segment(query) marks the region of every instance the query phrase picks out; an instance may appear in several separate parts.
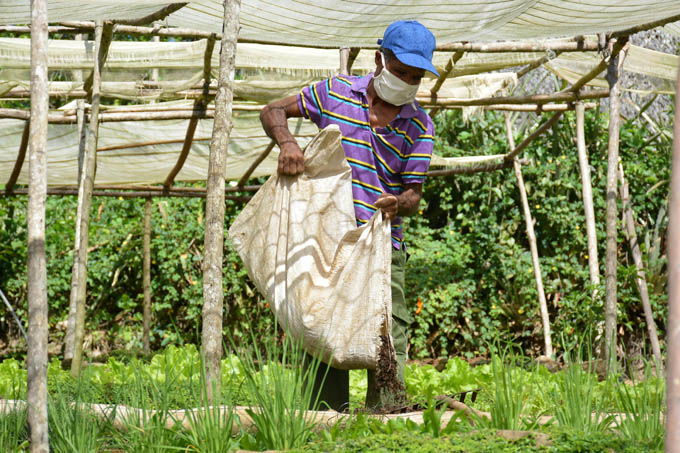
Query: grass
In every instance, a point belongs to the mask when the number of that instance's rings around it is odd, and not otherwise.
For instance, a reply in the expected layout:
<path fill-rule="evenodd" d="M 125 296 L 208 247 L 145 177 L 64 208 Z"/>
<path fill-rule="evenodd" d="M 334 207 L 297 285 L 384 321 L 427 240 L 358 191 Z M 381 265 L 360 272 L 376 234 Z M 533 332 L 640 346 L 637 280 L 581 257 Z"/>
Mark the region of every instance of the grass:
<path fill-rule="evenodd" d="M 551 388 L 547 392 L 553 406 L 553 414 L 560 426 L 567 427 L 585 433 L 603 432 L 609 428 L 613 421 L 613 417 L 607 414 L 605 410 L 605 396 L 598 389 L 598 381 L 592 370 L 592 361 L 587 361 L 588 367 L 586 372 L 580 360 L 572 363 L 568 353 L 565 354 L 566 370 L 560 374 L 556 388 Z M 613 381 L 610 385 L 617 385 Z"/>
<path fill-rule="evenodd" d="M 624 438 L 633 441 L 647 443 L 651 448 L 658 449 L 663 446 L 665 434 L 665 387 L 663 381 L 653 376 L 651 370 L 651 365 L 647 362 L 643 381 L 632 385 L 621 385 L 616 388 L 617 403 L 624 413 L 618 430 Z"/>
<path fill-rule="evenodd" d="M 257 347 L 251 354 L 239 354 L 246 375 L 245 386 L 259 408 L 246 410 L 257 428 L 256 436 L 246 435 L 242 441 L 243 447 L 253 449 L 258 448 L 285 450 L 301 446 L 307 442 L 313 432 L 315 415 L 307 413 L 308 408 L 318 408 L 318 395 L 313 393 L 313 383 L 319 367 L 320 360 L 307 355 L 301 345 L 293 340 L 291 335 L 285 335 L 280 347 L 267 348 L 264 355 Z M 252 344 L 257 344 L 254 338 Z"/>

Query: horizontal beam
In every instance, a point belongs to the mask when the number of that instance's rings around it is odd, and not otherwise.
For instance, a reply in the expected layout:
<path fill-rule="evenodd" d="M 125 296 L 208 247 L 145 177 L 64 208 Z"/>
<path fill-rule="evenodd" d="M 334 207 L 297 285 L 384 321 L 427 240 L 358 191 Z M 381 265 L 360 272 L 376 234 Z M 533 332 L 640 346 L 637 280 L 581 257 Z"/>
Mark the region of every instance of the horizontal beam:
<path fill-rule="evenodd" d="M 522 96 L 496 97 L 477 99 L 437 98 L 435 99 L 426 92 L 420 92 L 417 99 L 420 104 L 427 107 L 440 106 L 476 106 L 506 104 L 545 104 L 553 102 L 573 102 L 586 99 L 595 99 L 604 98 L 609 96 L 609 90 L 590 90 L 577 93 L 566 92 L 562 93 Z"/>
<path fill-rule="evenodd" d="M 101 190 L 95 189 L 92 194 L 93 196 L 102 197 L 143 198 L 160 198 L 164 197 L 179 198 L 206 198 L 206 192 L 185 192 L 172 190 L 166 191 L 119 191 Z M 66 196 L 78 196 L 78 188 L 47 188 L 47 195 Z M 253 196 L 229 195 L 225 195 L 225 199 L 237 201 L 246 202 L 250 200 Z M 15 190 L 10 194 L 4 194 L 4 192 L 0 192 L 0 195 L 6 196 L 19 195 L 28 195 L 28 188 L 20 188 Z"/>
<path fill-rule="evenodd" d="M 151 185 L 123 184 L 114 184 L 110 185 L 100 184 L 95 186 L 95 190 L 114 191 L 138 191 L 163 192 L 166 190 L 163 186 Z M 261 187 L 261 185 L 235 186 L 226 185 L 225 189 L 225 193 L 242 192 L 257 192 Z M 206 188 L 200 187 L 184 187 L 171 187 L 170 190 L 174 192 L 193 193 L 205 193 Z M 66 185 L 58 188 L 61 189 L 77 189 L 77 186 L 72 186 Z"/>
<path fill-rule="evenodd" d="M 504 162 L 484 163 L 480 164 L 464 165 L 455 168 L 440 170 L 432 170 L 427 172 L 427 177 L 442 177 L 461 174 L 470 174 L 493 171 L 514 167 L 512 161 L 502 161 Z M 526 159 L 521 159 L 519 164 L 524 165 L 530 162 Z"/>
<path fill-rule="evenodd" d="M 484 106 L 482 107 L 486 110 L 511 111 L 528 112 L 534 112 L 539 113 L 543 112 L 566 111 L 571 111 L 575 110 L 575 103 L 567 103 L 565 104 L 515 104 L 517 105 L 509 104 L 499 104 Z M 591 109 L 597 107 L 597 103 L 584 103 L 584 107 L 587 109 Z"/>

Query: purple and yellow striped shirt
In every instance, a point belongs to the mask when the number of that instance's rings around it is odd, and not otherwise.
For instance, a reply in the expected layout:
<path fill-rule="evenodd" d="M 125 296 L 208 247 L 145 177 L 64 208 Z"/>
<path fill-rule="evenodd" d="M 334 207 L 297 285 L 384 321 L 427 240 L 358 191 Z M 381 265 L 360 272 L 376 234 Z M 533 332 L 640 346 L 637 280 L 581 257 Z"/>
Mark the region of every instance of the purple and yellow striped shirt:
<path fill-rule="evenodd" d="M 343 149 L 352 171 L 352 181 L 355 212 L 358 226 L 369 221 L 376 209 L 374 203 L 382 192 L 398 195 L 404 191 L 404 184 L 422 183 L 425 179 L 432 153 L 434 141 L 434 126 L 429 116 L 417 103 L 404 105 L 395 119 L 386 127 L 371 127 L 369 123 L 369 108 L 366 93 L 372 74 L 363 77 L 339 76 L 305 87 L 298 95 L 299 107 L 304 116 L 312 121 L 320 128 L 336 123 L 341 129 Z M 392 243 L 395 248 L 401 249 L 403 242 L 402 218 L 398 216 L 392 220 Z"/>

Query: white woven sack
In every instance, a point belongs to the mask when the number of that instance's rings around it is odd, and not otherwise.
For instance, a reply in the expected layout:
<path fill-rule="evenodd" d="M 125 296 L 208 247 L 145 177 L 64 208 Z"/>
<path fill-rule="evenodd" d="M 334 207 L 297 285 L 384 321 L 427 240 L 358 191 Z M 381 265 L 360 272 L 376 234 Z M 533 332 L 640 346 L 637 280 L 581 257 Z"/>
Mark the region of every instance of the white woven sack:
<path fill-rule="evenodd" d="M 280 324 L 301 342 L 308 352 L 341 369 L 376 368 L 382 335 L 391 343 L 391 254 L 390 221 L 383 219 L 380 209 L 367 224 L 357 229 L 354 211 L 350 170 L 341 145 L 341 134 L 338 126 L 329 126 L 318 134 L 305 149 L 305 171 L 297 177 L 272 175 L 242 211 L 229 230 L 229 235 L 256 286 L 269 302 Z"/>

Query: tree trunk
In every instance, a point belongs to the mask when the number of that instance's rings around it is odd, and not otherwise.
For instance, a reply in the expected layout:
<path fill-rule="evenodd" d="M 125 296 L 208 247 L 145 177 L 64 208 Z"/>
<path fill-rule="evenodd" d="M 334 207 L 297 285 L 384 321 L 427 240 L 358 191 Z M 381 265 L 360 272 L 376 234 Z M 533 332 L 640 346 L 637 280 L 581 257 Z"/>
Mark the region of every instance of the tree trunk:
<path fill-rule="evenodd" d="M 644 265 L 642 259 L 635 227 L 635 222 L 629 194 L 629 186 L 625 178 L 623 166 L 619 161 L 620 193 L 622 203 L 622 207 L 624 214 L 625 232 L 630 246 L 637 272 L 636 283 L 640 296 L 648 332 L 650 342 L 655 359 L 655 368 L 661 373 L 661 366 L 662 361 L 657 331 L 650 303 Z"/>
<path fill-rule="evenodd" d="M 151 229 L 152 199 L 146 197 L 145 206 L 144 231 L 143 246 L 143 295 L 144 299 L 143 306 L 143 350 L 146 355 L 150 354 L 150 334 L 151 312 L 150 268 L 151 262 L 151 253 L 150 249 Z"/>
<path fill-rule="evenodd" d="M 47 409 L 48 319 L 46 256 L 45 243 L 45 226 L 47 179 L 46 153 L 48 129 L 47 117 L 49 105 L 47 86 L 48 82 L 47 50 L 48 38 L 47 0 L 31 0 L 31 101 L 29 165 L 29 187 L 27 221 L 28 259 L 28 285 L 29 337 L 26 360 L 27 370 L 27 387 L 28 421 L 30 429 L 30 452 L 35 453 L 49 452 Z"/>
<path fill-rule="evenodd" d="M 536 238 L 533 226 L 533 221 L 520 165 L 516 156 L 513 160 L 514 170 L 522 203 L 526 227 L 526 231 L 530 248 L 536 284 L 539 306 L 543 328 L 544 336 L 545 356 L 552 357 L 553 351 L 549 318 L 538 254 Z M 510 149 L 512 153 L 515 148 L 512 126 L 509 114 L 506 113 L 505 118 L 507 135 Z"/>
<path fill-rule="evenodd" d="M 69 311 L 66 330 L 64 348 L 64 359 L 61 365 L 70 369 L 73 357 L 73 348 L 75 335 L 77 311 L 77 304 L 81 280 L 81 276 L 82 254 L 87 260 L 87 253 L 81 254 L 82 247 L 80 234 L 82 218 L 82 203 L 83 199 L 80 196 L 80 187 L 82 183 L 84 164 L 87 160 L 86 154 L 87 132 L 87 125 L 83 98 L 77 101 L 77 126 L 79 133 L 79 137 L 78 172 L 77 176 L 79 183 L 79 197 L 77 207 L 75 240 L 73 258 L 71 289 L 69 303 Z M 83 77 L 82 70 L 75 70 L 73 74 L 74 81 L 82 81 Z M 74 38 L 78 41 L 86 39 L 81 33 Z M 87 220 L 89 226 L 89 216 Z"/>
<path fill-rule="evenodd" d="M 102 21 L 98 20 L 95 27 L 94 62 L 92 77 L 92 97 L 90 111 L 90 120 L 86 143 L 86 151 L 79 183 L 76 235 L 77 250 L 73 253 L 79 256 L 74 256 L 74 271 L 76 266 L 75 260 L 78 259 L 77 274 L 72 277 L 77 280 L 75 287 L 71 290 L 76 292 L 76 320 L 73 341 L 73 355 L 71 365 L 71 374 L 74 378 L 79 376 L 82 364 L 84 330 L 86 307 L 88 248 L 89 240 L 89 217 L 96 167 L 96 153 L 98 137 L 98 120 L 100 97 L 101 73 L 104 58 L 100 57 L 104 25 Z"/>
<path fill-rule="evenodd" d="M 202 314 L 202 343 L 206 367 L 206 393 L 209 405 L 219 397 L 221 373 L 220 364 L 222 353 L 222 313 L 223 307 L 222 264 L 224 241 L 224 199 L 226 156 L 232 125 L 233 79 L 240 10 L 240 0 L 224 0 L 223 38 L 221 42 L 220 63 L 213 132 L 210 148 L 206 203 L 203 292 L 204 304 Z"/>
<path fill-rule="evenodd" d="M 667 409 L 665 451 L 669 453 L 674 453 L 680 451 L 680 97 L 676 96 L 675 105 L 674 135 L 671 179 L 670 188 L 670 200 L 668 234 L 668 302 L 669 308 L 667 334 L 667 348 L 666 399 Z M 680 86 L 680 73 L 679 71 L 676 86 L 676 93 Z"/>
<path fill-rule="evenodd" d="M 620 107 L 620 93 L 619 78 L 622 64 L 625 57 L 625 50 L 611 58 L 608 65 L 606 78 L 610 88 L 609 142 L 608 147 L 608 166 L 606 188 L 606 290 L 604 358 L 608 374 L 611 369 L 612 362 L 616 357 L 617 289 L 617 221 L 618 217 L 617 200 L 617 182 L 619 147 Z"/>

